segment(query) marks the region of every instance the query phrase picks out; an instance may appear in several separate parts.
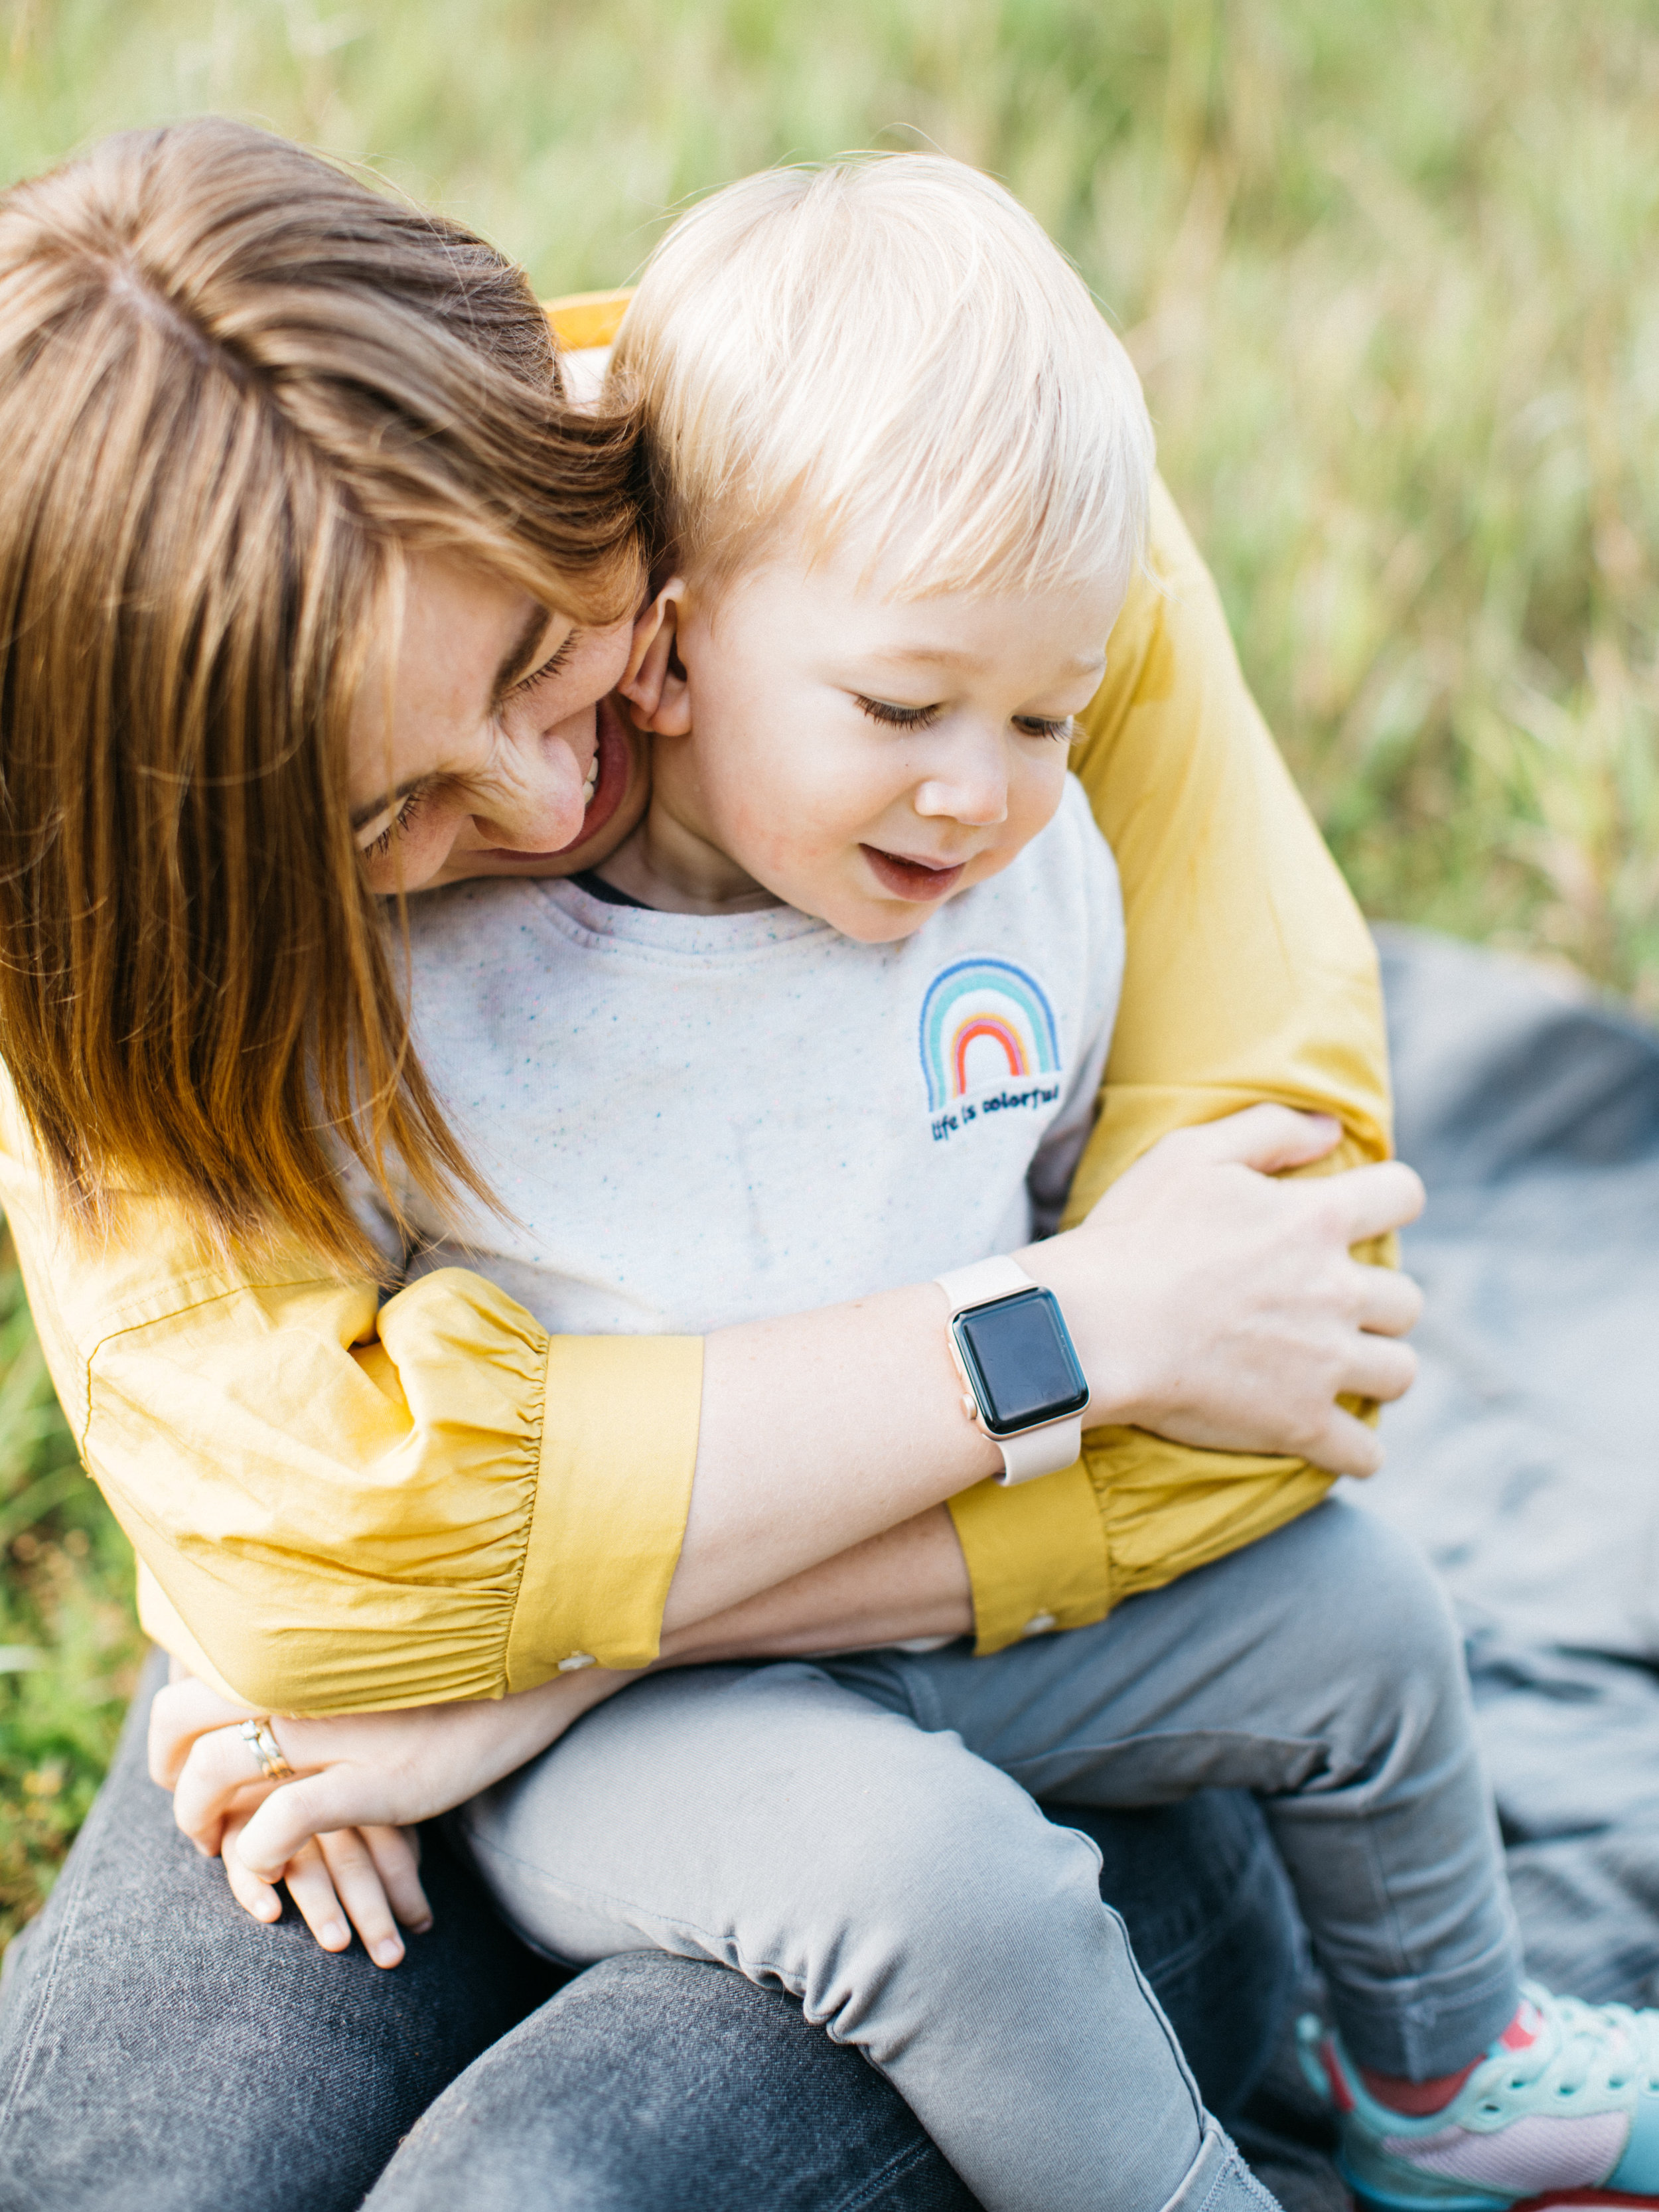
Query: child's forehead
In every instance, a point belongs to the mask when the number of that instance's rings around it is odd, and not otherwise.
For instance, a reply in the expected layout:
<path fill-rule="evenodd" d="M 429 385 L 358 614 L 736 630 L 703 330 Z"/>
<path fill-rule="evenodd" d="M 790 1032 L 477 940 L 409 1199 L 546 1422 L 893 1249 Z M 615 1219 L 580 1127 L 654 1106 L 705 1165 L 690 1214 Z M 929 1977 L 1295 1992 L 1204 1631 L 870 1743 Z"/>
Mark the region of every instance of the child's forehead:
<path fill-rule="evenodd" d="M 894 668 L 948 665 L 970 672 L 985 667 L 1021 645 L 1036 647 L 1079 676 L 1099 671 L 1106 636 L 1123 598 L 1122 580 L 1105 574 L 1055 578 L 1018 591 L 1002 588 L 928 590 L 907 575 L 903 588 L 895 588 L 894 577 L 908 567 L 907 550 L 842 544 L 816 549 L 797 534 L 772 544 L 764 558 L 729 582 L 732 597 L 747 602 L 763 623 L 787 606 L 793 623 L 777 632 L 781 644 L 793 635 L 837 641 Z"/>

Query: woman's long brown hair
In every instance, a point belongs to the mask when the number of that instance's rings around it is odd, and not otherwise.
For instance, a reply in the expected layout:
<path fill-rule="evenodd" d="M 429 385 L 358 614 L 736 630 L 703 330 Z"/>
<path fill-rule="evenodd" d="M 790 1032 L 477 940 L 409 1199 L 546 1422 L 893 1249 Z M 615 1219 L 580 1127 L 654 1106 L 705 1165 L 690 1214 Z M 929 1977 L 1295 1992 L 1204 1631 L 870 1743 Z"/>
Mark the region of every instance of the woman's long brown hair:
<path fill-rule="evenodd" d="M 430 1197 L 476 1183 L 410 1053 L 393 934 L 367 888 L 349 821 L 347 720 L 377 638 L 395 623 L 401 560 L 422 550 L 468 559 L 586 623 L 621 617 L 639 590 L 641 466 L 635 422 L 577 414 L 563 404 L 547 325 L 522 275 L 472 234 L 386 198 L 294 145 L 212 119 L 118 138 L 0 198 L 0 1054 L 72 1214 L 99 1222 L 124 1185 L 176 1199 L 216 1241 L 293 1232 L 336 1266 L 375 1265 L 341 1188 L 342 1143 L 392 1197 L 390 1161 Z"/>

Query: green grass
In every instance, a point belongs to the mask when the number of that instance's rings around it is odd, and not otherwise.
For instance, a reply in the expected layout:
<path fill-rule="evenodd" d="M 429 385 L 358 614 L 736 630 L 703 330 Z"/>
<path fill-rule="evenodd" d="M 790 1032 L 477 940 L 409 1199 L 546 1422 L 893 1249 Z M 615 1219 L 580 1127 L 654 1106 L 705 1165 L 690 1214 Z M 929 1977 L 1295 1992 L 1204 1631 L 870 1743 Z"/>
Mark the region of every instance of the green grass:
<path fill-rule="evenodd" d="M 1659 1010 L 1659 270 L 1652 120 L 1659 83 L 1659 6 L 1644 0 L 477 0 L 465 12 L 427 0 L 15 0 L 0 16 L 0 170 L 23 174 L 111 128 L 213 106 L 374 163 L 394 185 L 464 216 L 522 258 L 544 292 L 625 279 L 678 199 L 766 162 L 865 144 L 936 144 L 1003 174 L 1073 254 L 1130 342 L 1158 422 L 1163 465 L 1220 580 L 1249 675 L 1366 908 L 1547 954 Z M 82 1809 L 109 1742 L 132 1659 L 121 1547 L 88 1486 L 75 1480 L 13 1288 L 0 1327 L 0 1643 L 38 1645 L 50 1663 L 0 1677 L 0 1914 L 27 1915 Z"/>

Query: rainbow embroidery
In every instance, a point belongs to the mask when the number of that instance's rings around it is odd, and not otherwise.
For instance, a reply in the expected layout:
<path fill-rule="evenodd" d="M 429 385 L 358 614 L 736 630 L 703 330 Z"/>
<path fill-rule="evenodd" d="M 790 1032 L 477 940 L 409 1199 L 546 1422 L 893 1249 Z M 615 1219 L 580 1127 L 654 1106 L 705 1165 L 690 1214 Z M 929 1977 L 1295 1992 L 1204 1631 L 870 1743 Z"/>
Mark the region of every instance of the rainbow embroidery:
<path fill-rule="evenodd" d="M 1034 977 L 1013 963 L 993 957 L 956 961 L 936 976 L 924 997 L 920 1022 L 920 1051 L 931 1112 L 936 1113 L 969 1092 L 1000 1080 L 1058 1072 L 1060 1060 L 1057 1026 L 1048 998 Z"/>

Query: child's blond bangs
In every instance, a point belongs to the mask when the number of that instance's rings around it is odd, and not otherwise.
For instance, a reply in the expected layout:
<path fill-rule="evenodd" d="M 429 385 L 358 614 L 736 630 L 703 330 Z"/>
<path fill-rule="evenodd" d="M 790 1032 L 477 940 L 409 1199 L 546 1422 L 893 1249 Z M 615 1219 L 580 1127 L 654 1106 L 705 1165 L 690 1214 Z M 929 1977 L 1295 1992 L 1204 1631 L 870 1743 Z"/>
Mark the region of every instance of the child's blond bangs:
<path fill-rule="evenodd" d="M 720 581 L 757 556 L 759 543 L 785 524 L 799 528 L 813 556 L 853 544 L 887 596 L 1017 593 L 1105 577 L 1126 586 L 1143 543 L 1153 438 L 1135 371 L 1081 281 L 1038 225 L 1000 185 L 963 164 L 939 156 L 875 155 L 754 175 L 714 195 L 684 216 L 649 263 L 618 336 L 612 379 L 643 403 L 672 561 Z"/>

